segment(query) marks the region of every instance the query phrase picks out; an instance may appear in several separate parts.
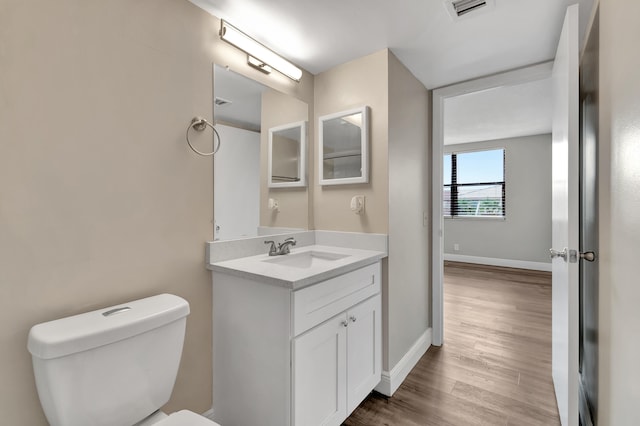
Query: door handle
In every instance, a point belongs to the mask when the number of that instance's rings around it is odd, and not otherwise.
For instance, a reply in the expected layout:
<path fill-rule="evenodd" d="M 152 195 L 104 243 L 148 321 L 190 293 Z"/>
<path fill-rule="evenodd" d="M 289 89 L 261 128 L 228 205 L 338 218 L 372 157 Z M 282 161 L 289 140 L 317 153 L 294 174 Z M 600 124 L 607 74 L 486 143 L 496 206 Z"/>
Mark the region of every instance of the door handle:
<path fill-rule="evenodd" d="M 568 261 L 571 263 L 577 263 L 578 259 L 579 258 L 593 263 L 596 259 L 596 253 L 592 251 L 583 252 L 579 252 L 576 250 L 568 250 L 565 247 L 562 251 L 558 251 L 550 248 L 550 255 L 551 259 L 558 257 L 562 258 L 565 262 Z"/>
<path fill-rule="evenodd" d="M 586 251 L 588 252 L 580 252 L 579 255 L 581 259 L 591 262 L 593 262 L 596 260 L 596 256 L 595 252 L 591 251 Z"/>
<path fill-rule="evenodd" d="M 566 249 L 565 247 L 562 251 L 558 251 L 552 248 L 550 249 L 549 250 L 550 254 L 550 258 L 553 259 L 558 257 L 562 258 L 565 262 L 567 261 L 568 251 L 567 247 Z"/>

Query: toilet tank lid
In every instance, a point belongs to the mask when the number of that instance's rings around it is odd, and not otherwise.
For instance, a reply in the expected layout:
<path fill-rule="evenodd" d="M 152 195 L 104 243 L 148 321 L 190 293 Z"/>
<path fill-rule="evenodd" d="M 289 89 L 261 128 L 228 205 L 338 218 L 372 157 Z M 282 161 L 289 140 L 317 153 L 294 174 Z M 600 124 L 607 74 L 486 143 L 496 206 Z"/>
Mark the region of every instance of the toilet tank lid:
<path fill-rule="evenodd" d="M 43 359 L 51 359 L 91 349 L 131 337 L 149 331 L 185 317 L 190 313 L 188 301 L 177 296 L 169 294 L 162 294 L 110 307 L 105 308 L 36 325 L 31 328 L 28 339 L 28 348 L 32 356 Z"/>

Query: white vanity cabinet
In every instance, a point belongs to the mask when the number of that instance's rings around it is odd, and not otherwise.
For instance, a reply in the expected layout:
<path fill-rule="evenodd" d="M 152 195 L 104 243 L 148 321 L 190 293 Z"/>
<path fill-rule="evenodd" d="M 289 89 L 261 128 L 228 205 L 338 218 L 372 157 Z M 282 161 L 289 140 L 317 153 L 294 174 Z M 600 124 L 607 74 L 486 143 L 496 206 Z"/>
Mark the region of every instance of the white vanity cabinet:
<path fill-rule="evenodd" d="M 226 426 L 268 425 L 277 426 L 301 426 L 340 425 L 381 380 L 381 263 L 376 262 L 332 278 L 298 289 L 269 284 L 227 273 L 213 271 L 213 296 L 214 420 Z"/>
<path fill-rule="evenodd" d="M 381 377 L 380 316 L 380 296 L 376 295 L 302 334 L 294 339 L 294 417 L 296 425 L 339 425 L 359 404 L 379 382 Z"/>

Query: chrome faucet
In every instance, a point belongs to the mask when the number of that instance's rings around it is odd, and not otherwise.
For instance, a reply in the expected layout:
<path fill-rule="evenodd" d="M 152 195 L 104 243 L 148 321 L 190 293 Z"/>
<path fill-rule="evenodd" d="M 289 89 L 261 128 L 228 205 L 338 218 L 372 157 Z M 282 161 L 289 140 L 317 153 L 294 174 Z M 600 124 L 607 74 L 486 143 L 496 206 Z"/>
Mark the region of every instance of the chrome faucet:
<path fill-rule="evenodd" d="M 271 240 L 266 240 L 268 241 L 264 241 L 264 244 L 271 244 L 268 254 L 270 256 L 274 256 L 278 254 L 277 251 L 276 247 L 275 242 Z"/>
<path fill-rule="evenodd" d="M 296 241 L 293 237 L 289 237 L 291 238 L 284 239 L 286 240 L 278 246 L 278 252 L 277 254 L 281 255 L 285 255 L 290 253 L 290 246 L 295 246 L 297 242 Z"/>
<path fill-rule="evenodd" d="M 275 242 L 271 240 L 264 241 L 264 244 L 270 244 L 269 253 L 268 251 L 269 256 L 285 255 L 290 253 L 290 246 L 296 246 L 296 240 L 292 237 L 285 239 L 285 241 L 277 245 L 277 249 Z"/>

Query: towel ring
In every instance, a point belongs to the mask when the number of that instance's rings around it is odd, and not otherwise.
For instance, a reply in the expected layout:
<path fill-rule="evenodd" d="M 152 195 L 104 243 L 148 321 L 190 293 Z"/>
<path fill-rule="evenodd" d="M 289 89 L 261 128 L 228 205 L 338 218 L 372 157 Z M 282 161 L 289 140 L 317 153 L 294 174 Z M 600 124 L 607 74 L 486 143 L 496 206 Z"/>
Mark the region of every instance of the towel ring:
<path fill-rule="evenodd" d="M 194 152 L 200 155 L 205 156 L 211 156 L 215 154 L 219 149 L 221 145 L 221 140 L 219 134 L 213 125 L 209 122 L 203 118 L 199 117 L 194 117 L 191 121 L 186 131 L 186 139 L 189 146 Z M 214 140 L 215 144 L 215 137 L 217 137 L 217 143 L 213 151 L 209 153 L 202 152 L 198 150 L 194 147 L 190 141 L 189 136 L 189 131 L 192 127 L 195 130 L 200 132 L 205 130 L 206 126 L 210 126 L 215 135 Z"/>

